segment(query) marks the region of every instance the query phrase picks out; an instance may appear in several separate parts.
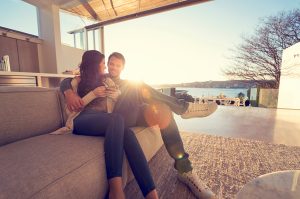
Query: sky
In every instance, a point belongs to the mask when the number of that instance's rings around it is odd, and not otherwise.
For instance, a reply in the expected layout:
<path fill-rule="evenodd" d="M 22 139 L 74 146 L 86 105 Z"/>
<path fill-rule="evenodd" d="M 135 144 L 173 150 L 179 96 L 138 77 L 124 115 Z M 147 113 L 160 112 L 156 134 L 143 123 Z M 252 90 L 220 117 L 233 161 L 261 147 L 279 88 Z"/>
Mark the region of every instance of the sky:
<path fill-rule="evenodd" d="M 203 3 L 162 13 L 115 24 L 111 25 L 105 27 L 105 53 L 107 57 L 110 53 L 115 51 L 123 53 L 126 58 L 126 65 L 122 77 L 137 80 L 141 80 L 147 83 L 153 84 L 168 83 L 178 83 L 199 81 L 220 80 L 226 80 L 226 77 L 222 74 L 222 70 L 229 65 L 230 50 L 240 43 L 242 34 L 246 36 L 252 34 L 262 18 L 268 16 L 276 14 L 281 11 L 288 11 L 296 8 L 300 8 L 300 0 L 217 0 L 206 3 Z M 36 11 L 34 7 L 25 3 L 20 0 L 1 0 L 1 7 L 7 7 L 0 12 L 0 26 L 11 28 L 37 35 L 38 31 L 36 17 Z M 60 14 L 61 22 L 62 42 L 72 44 L 72 37 L 64 32 L 70 31 L 92 23 L 79 17 L 71 17 L 64 13 Z M 10 12 L 12 6 L 16 12 Z M 15 13 L 18 13 L 17 18 Z"/>

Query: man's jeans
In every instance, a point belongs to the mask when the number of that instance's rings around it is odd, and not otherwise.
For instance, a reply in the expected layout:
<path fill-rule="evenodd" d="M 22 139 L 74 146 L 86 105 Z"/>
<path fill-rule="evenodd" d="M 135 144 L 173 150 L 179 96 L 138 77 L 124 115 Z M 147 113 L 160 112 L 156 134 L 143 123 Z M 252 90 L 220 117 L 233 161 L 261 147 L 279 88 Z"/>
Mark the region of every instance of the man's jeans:
<path fill-rule="evenodd" d="M 144 126 L 151 126 L 157 124 L 160 126 L 163 140 L 167 150 L 169 154 L 175 161 L 174 168 L 180 172 L 187 172 L 192 170 L 191 161 L 188 159 L 189 155 L 185 152 L 180 134 L 176 123 L 173 116 L 170 112 L 167 107 L 171 108 L 171 111 L 177 114 L 181 114 L 185 112 L 188 107 L 188 103 L 184 101 L 179 100 L 174 97 L 168 96 L 154 89 L 148 85 L 143 83 L 138 85 L 131 84 L 127 82 L 126 85 L 121 85 L 122 94 L 119 99 L 115 107 L 115 112 L 119 112 L 126 116 L 125 121 L 125 127 L 137 125 Z M 135 111 L 126 114 L 126 111 L 122 111 L 122 104 L 126 104 L 127 102 L 129 105 L 140 109 L 140 113 L 135 124 L 136 115 L 135 117 Z M 60 88 L 62 92 L 68 89 L 72 89 L 71 82 L 72 78 L 65 78 L 61 83 Z M 163 116 L 169 116 L 168 120 L 165 119 L 168 118 Z M 132 94 L 128 95 L 128 92 Z"/>
<path fill-rule="evenodd" d="M 124 95 L 123 100 L 119 100 L 115 108 L 113 113 L 107 113 L 90 110 L 85 110 L 80 113 L 80 115 L 75 118 L 73 134 L 93 136 L 104 136 L 105 140 L 104 144 L 106 168 L 108 180 L 109 179 L 122 176 L 123 148 L 125 152 L 130 166 L 137 182 L 144 196 L 148 195 L 148 193 L 155 189 L 155 185 L 147 161 L 140 145 L 134 133 L 130 128 L 136 124 L 139 109 L 134 102 L 137 102 L 137 93 L 132 89 Z"/>
<path fill-rule="evenodd" d="M 127 114 L 128 118 L 127 119 L 126 126 L 134 126 L 136 125 L 141 126 L 152 126 L 158 124 L 161 130 L 162 139 L 169 154 L 175 161 L 174 167 L 181 173 L 183 172 L 187 172 L 192 170 L 191 162 L 188 158 L 189 154 L 185 152 L 182 140 L 176 123 L 173 116 L 172 112 L 179 114 L 184 113 L 188 107 L 188 103 L 184 101 L 178 100 L 177 98 L 166 95 L 154 89 L 146 84 L 132 84 L 128 83 L 122 86 L 122 94 L 118 100 L 118 102 L 122 102 L 126 101 L 128 103 L 127 106 L 135 107 L 139 107 L 140 111 L 138 116 L 134 116 L 135 110 Z M 118 108 L 121 107 L 124 107 L 124 103 L 120 107 L 117 103 L 115 107 L 115 112 L 119 113 Z M 134 118 L 138 118 L 135 124 Z M 128 121 L 131 120 L 131 123 Z"/>

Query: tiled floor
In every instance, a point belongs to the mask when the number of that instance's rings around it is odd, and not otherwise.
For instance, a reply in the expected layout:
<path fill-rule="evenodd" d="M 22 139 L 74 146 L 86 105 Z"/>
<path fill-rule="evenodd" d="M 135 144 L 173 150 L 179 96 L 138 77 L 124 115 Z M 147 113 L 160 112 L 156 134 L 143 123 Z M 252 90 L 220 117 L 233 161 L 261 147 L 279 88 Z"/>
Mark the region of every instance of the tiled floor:
<path fill-rule="evenodd" d="M 209 117 L 184 120 L 177 116 L 175 116 L 180 131 L 193 132 L 200 132 L 213 135 L 218 135 L 227 137 L 244 138 L 251 139 L 280 144 L 284 144 L 292 146 L 300 146 L 300 110 L 276 109 L 272 109 L 253 107 L 241 107 L 223 106 L 219 106 L 217 111 Z"/>

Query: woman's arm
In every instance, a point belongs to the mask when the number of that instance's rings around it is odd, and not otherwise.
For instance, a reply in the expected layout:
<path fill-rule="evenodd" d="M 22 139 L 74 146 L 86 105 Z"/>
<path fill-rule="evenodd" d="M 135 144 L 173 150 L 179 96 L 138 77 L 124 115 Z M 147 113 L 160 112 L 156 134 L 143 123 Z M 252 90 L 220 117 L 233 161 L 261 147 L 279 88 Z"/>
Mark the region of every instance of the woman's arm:
<path fill-rule="evenodd" d="M 72 91 L 71 89 L 66 90 L 65 93 L 67 104 L 69 110 L 74 111 L 74 108 L 72 107 L 79 107 L 77 112 L 81 110 L 81 109 L 92 101 L 96 98 L 101 97 L 107 97 L 107 92 L 105 86 L 101 86 L 96 88 L 92 91 L 91 91 L 83 97 L 81 99 L 77 94 L 78 85 L 80 82 L 80 76 L 73 78 L 70 83 L 72 87 Z"/>
<path fill-rule="evenodd" d="M 120 89 L 116 88 L 109 88 L 106 90 L 107 96 L 107 97 L 111 98 L 113 101 L 117 101 L 118 97 L 122 94 L 121 93 Z"/>
<path fill-rule="evenodd" d="M 107 97 L 111 98 L 113 101 L 117 101 L 118 98 L 121 94 L 121 92 L 117 85 L 115 83 L 111 78 L 107 77 L 107 79 L 106 77 L 103 83 L 105 84 L 106 88 Z"/>
<path fill-rule="evenodd" d="M 95 99 L 96 97 L 97 99 L 97 97 L 93 91 L 91 91 L 82 98 L 83 102 L 83 106 L 85 106 Z"/>
<path fill-rule="evenodd" d="M 82 99 L 83 103 L 83 107 L 85 106 L 95 99 L 95 98 L 100 97 L 105 94 L 102 90 L 104 89 L 100 87 L 97 87 L 97 88 L 92 91 L 91 91 L 85 95 Z M 78 77 L 73 78 L 71 82 L 72 87 L 73 91 L 77 93 L 78 86 L 81 80 L 79 76 L 76 76 Z"/>

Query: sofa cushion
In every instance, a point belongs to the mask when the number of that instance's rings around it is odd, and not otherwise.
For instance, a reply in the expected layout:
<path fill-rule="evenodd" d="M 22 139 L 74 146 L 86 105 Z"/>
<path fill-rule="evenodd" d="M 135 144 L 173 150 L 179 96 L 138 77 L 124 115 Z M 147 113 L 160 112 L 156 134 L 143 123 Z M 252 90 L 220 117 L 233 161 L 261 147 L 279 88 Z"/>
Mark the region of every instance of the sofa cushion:
<path fill-rule="evenodd" d="M 63 122 L 62 117 L 62 113 L 59 101 L 58 94 L 56 89 L 51 89 L 31 87 L 0 87 L 0 97 L 1 101 L 0 106 L 0 146 L 6 144 L 23 139 L 34 136 L 43 134 L 48 133 L 62 126 Z"/>
<path fill-rule="evenodd" d="M 142 148 L 146 158 L 149 161 L 157 152 L 163 144 L 163 141 L 160 134 L 160 130 L 158 126 L 154 126 L 152 127 L 147 127 L 149 128 L 141 127 L 135 127 L 131 129 L 133 129 L 138 140 Z"/>
<path fill-rule="evenodd" d="M 133 129 L 138 140 L 142 148 L 144 153 L 147 160 L 148 161 L 156 154 L 163 144 L 163 141 L 161 135 L 160 130 L 158 126 L 154 126 L 152 127 L 147 127 L 149 128 L 141 127 L 134 127 Z M 134 178 L 133 174 L 129 165 L 128 166 L 128 173 L 127 182 L 129 182 L 134 179 Z"/>
<path fill-rule="evenodd" d="M 0 198 L 6 199 L 31 198 L 53 198 L 57 199 L 70 198 L 87 198 L 91 199 L 96 198 L 103 198 L 107 189 L 107 185 L 103 147 L 104 141 L 103 137 L 84 136 L 71 134 L 59 135 L 51 135 L 47 134 L 34 137 L 16 142 L 0 147 Z M 145 153 L 148 161 L 156 153 L 162 144 L 159 128 L 135 128 L 134 131 L 143 135 L 137 136 Z M 123 181 L 125 186 L 127 179 L 127 164 L 124 160 L 123 169 Z M 158 143 L 144 143 L 140 138 L 144 139 L 157 140 Z"/>
<path fill-rule="evenodd" d="M 62 113 L 63 123 L 65 124 L 68 118 L 68 116 L 66 112 L 67 107 L 64 95 L 59 89 L 58 87 L 57 89 L 58 95 L 59 97 L 60 105 L 62 109 Z"/>

